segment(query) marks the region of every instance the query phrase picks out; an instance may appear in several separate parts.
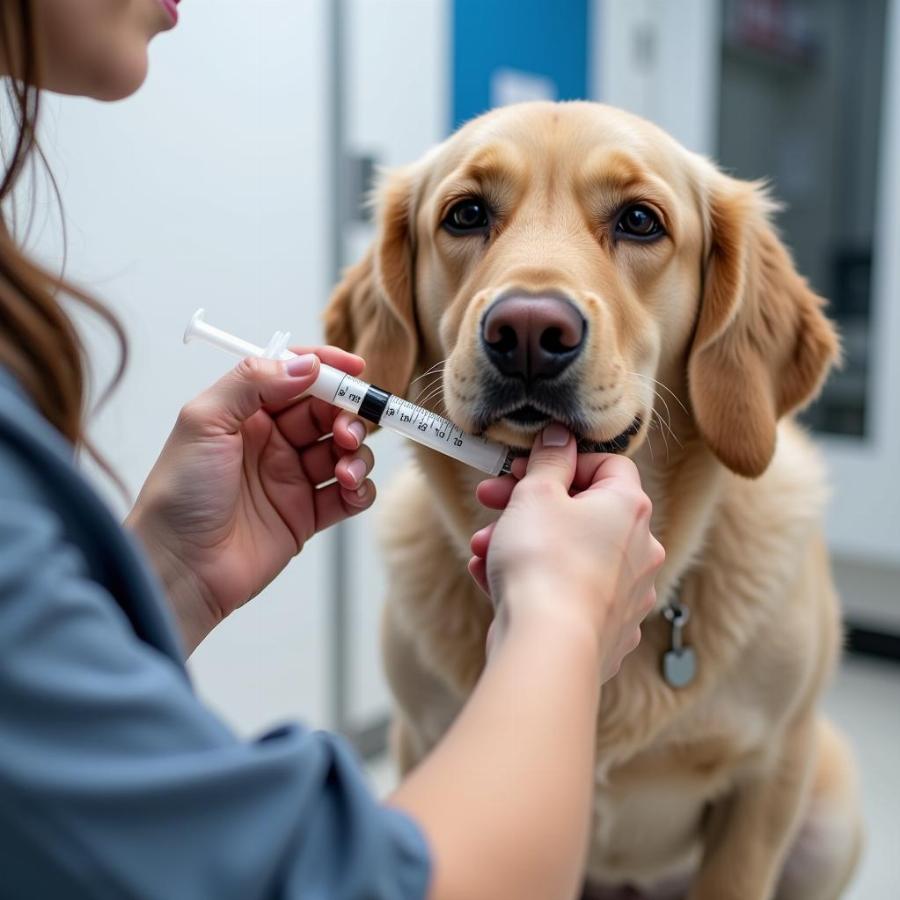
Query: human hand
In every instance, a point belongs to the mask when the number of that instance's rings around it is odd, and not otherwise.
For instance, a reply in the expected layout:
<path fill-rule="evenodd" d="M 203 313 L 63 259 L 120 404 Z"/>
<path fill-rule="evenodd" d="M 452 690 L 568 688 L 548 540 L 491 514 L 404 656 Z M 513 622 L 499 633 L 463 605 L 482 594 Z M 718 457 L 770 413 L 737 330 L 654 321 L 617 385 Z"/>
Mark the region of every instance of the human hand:
<path fill-rule="evenodd" d="M 499 520 L 473 535 L 470 573 L 499 608 L 491 640 L 498 641 L 520 620 L 537 621 L 548 626 L 564 622 L 591 635 L 598 643 L 603 681 L 617 673 L 623 659 L 640 641 L 640 623 L 655 605 L 654 579 L 665 558 L 664 550 L 649 531 L 651 502 L 642 490 L 636 466 L 625 457 L 607 454 L 577 454 L 574 439 L 561 425 L 551 425 L 541 434 L 528 460 L 517 460 L 512 474 L 483 481 L 477 489 L 477 498 L 486 507 L 502 511 Z"/>
<path fill-rule="evenodd" d="M 264 588 L 302 548 L 312 535 L 369 507 L 375 499 L 375 486 L 366 478 L 374 463 L 372 452 L 363 442 L 367 432 L 361 420 L 313 397 L 297 398 L 315 382 L 321 361 L 357 376 L 364 369 L 364 361 L 335 347 L 295 350 L 300 356 L 286 362 L 247 359 L 183 408 L 161 454 L 142 489 L 127 522 L 146 547 L 167 588 L 190 653 L 216 624 Z"/>

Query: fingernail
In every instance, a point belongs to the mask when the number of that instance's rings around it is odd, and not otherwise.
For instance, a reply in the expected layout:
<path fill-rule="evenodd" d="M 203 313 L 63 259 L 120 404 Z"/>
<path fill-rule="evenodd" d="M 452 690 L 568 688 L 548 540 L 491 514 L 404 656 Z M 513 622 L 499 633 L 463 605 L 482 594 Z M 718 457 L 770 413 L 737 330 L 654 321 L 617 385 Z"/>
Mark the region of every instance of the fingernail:
<path fill-rule="evenodd" d="M 359 458 L 349 463 L 347 467 L 347 470 L 355 483 L 363 482 L 367 474 L 367 468 L 365 462 Z"/>
<path fill-rule="evenodd" d="M 542 434 L 542 443 L 544 447 L 562 447 L 567 445 L 570 436 L 569 432 L 564 426 L 554 423 L 545 428 Z"/>
<path fill-rule="evenodd" d="M 368 493 L 368 487 L 365 483 L 355 492 L 355 496 L 360 500 L 366 500 Z"/>
<path fill-rule="evenodd" d="M 347 428 L 356 439 L 359 446 L 364 442 L 367 433 L 365 425 L 359 421 L 353 421 Z"/>
<path fill-rule="evenodd" d="M 297 377 L 306 376 L 312 373 L 317 363 L 317 357 L 313 354 L 305 354 L 289 359 L 286 363 L 286 370 L 288 374 L 293 377 Z"/>

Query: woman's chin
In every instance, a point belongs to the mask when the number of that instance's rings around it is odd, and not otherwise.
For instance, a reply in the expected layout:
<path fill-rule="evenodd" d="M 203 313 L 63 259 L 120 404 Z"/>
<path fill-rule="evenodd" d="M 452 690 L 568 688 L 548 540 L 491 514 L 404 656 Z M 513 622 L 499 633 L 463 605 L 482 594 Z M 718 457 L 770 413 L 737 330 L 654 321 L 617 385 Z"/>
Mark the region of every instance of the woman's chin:
<path fill-rule="evenodd" d="M 143 50 L 111 62 L 101 70 L 95 70 L 90 80 L 80 89 L 61 91 L 65 93 L 86 96 L 99 101 L 111 102 L 125 99 L 135 93 L 143 84 L 147 78 L 149 63 L 147 52 Z"/>

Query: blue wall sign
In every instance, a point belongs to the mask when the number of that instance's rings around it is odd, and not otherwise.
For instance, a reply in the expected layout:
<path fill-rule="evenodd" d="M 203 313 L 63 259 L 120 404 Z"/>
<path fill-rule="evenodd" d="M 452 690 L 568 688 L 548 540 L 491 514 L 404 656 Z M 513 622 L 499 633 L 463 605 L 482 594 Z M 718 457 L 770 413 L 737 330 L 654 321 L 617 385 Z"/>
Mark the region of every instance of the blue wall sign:
<path fill-rule="evenodd" d="M 453 0 L 452 97 L 453 128 L 497 105 L 531 99 L 583 99 L 588 97 L 589 39 L 589 0 Z"/>

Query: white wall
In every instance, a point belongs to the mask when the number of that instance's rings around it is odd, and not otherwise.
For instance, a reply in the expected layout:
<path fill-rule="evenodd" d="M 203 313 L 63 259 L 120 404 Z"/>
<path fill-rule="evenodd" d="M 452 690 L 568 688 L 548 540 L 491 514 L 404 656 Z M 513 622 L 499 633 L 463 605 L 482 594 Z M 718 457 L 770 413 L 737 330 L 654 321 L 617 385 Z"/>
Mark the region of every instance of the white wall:
<path fill-rule="evenodd" d="M 710 155 L 715 149 L 715 104 L 717 96 L 720 3 L 716 0 L 627 0 L 592 0 L 596 44 L 594 48 L 594 96 L 604 102 L 630 110 L 655 122 L 692 150 Z"/>
<path fill-rule="evenodd" d="M 181 24 L 154 44 L 150 79 L 138 96 L 113 106 L 69 99 L 48 103 L 44 140 L 61 185 L 69 227 L 69 274 L 109 302 L 127 324 L 132 352 L 125 381 L 92 430 L 101 447 L 135 492 L 151 464 L 181 404 L 227 369 L 231 360 L 209 349 L 182 347 L 181 334 L 191 311 L 203 304 L 213 321 L 262 342 L 277 328 L 289 328 L 300 339 L 318 339 L 318 314 L 328 290 L 327 258 L 330 208 L 327 195 L 325 0 L 192 0 L 182 6 Z M 331 549 L 321 537 L 253 604 L 220 627 L 195 655 L 191 667 L 201 692 L 243 732 L 290 716 L 323 723 L 326 709 L 327 617 Z M 37 245 L 46 259 L 59 260 L 57 229 L 45 226 Z M 112 346 L 92 333 L 102 369 L 108 371 Z"/>

